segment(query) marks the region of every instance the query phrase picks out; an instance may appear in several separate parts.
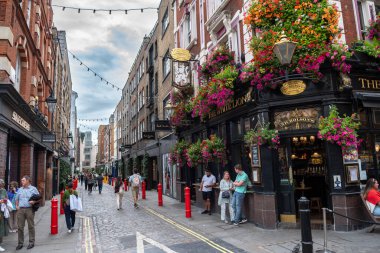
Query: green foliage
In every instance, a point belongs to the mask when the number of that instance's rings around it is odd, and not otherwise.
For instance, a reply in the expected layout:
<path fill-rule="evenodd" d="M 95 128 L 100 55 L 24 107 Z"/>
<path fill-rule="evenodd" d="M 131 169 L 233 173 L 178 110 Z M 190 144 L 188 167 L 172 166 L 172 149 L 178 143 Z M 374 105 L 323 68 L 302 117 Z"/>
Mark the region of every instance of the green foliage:
<path fill-rule="evenodd" d="M 252 129 L 247 132 L 244 136 L 244 139 L 246 143 L 252 144 L 256 144 L 260 145 L 267 144 L 271 147 L 274 148 L 278 148 L 279 143 L 280 145 L 280 140 L 278 134 L 278 130 L 272 129 L 270 129 L 270 123 L 266 124 L 262 127 L 258 127 L 257 129 Z"/>
<path fill-rule="evenodd" d="M 68 176 L 71 175 L 71 171 L 70 164 L 69 164 L 65 161 L 63 159 L 59 159 L 59 187 L 60 191 L 64 189 L 65 189 L 67 181 Z"/>
<path fill-rule="evenodd" d="M 142 160 L 142 176 L 146 178 L 147 178 L 149 174 L 149 170 L 150 160 L 151 160 L 149 154 L 145 153 Z"/>

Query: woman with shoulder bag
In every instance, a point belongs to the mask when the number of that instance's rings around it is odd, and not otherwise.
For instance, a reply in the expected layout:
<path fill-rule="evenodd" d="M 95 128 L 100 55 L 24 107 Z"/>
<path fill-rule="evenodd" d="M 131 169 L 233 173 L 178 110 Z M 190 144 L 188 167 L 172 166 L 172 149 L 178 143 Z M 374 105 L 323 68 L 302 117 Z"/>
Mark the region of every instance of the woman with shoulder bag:
<path fill-rule="evenodd" d="M 117 210 L 123 209 L 122 208 L 122 199 L 124 194 L 125 188 L 124 190 L 124 185 L 121 177 L 119 176 L 115 184 L 115 192 L 116 196 Z"/>
<path fill-rule="evenodd" d="M 76 212 L 71 210 L 70 205 L 70 195 L 76 195 L 74 196 L 78 197 L 78 195 L 77 191 L 73 190 L 73 183 L 71 182 L 67 184 L 68 189 L 64 192 L 63 198 L 64 210 L 67 228 L 68 229 L 68 233 L 72 233 L 71 232 L 74 227 L 75 223 L 75 216 Z"/>
<path fill-rule="evenodd" d="M 13 209 L 14 210 L 10 211 L 10 216 L 8 221 L 9 231 L 15 233 L 16 233 L 18 229 L 16 213 L 17 213 L 15 199 L 18 189 L 18 184 L 16 181 L 12 181 L 11 183 L 10 181 L 10 185 L 8 193 L 8 197 L 9 201 L 11 201 Z"/>
<path fill-rule="evenodd" d="M 220 182 L 220 191 L 218 201 L 218 205 L 221 206 L 221 220 L 223 221 L 227 224 L 229 223 L 226 218 L 226 204 L 228 205 L 229 209 L 230 216 L 230 220 L 233 221 L 234 219 L 234 213 L 233 209 L 231 205 L 231 199 L 233 187 L 233 183 L 231 179 L 230 180 L 230 175 L 228 171 L 225 171 L 224 174 L 223 178 Z"/>

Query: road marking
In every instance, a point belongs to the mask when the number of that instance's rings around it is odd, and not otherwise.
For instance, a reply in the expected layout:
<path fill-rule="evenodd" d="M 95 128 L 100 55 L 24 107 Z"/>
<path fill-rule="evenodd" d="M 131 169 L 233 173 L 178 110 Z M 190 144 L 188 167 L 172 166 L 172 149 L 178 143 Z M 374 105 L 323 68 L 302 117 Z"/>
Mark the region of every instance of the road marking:
<path fill-rule="evenodd" d="M 185 227 L 186 226 L 181 225 L 174 221 L 155 211 L 149 208 L 145 208 L 147 211 L 160 218 L 172 225 L 195 237 L 202 241 L 206 243 L 210 246 L 219 251 L 223 253 L 233 253 L 233 251 L 231 251 L 214 242 L 202 235 L 190 229 Z"/>
<path fill-rule="evenodd" d="M 174 251 L 162 244 L 150 238 L 149 238 L 142 234 L 138 232 L 136 232 L 137 249 L 137 253 L 144 253 L 144 244 L 143 242 L 145 241 L 158 248 L 162 250 L 167 253 L 179 253 L 175 251 Z"/>

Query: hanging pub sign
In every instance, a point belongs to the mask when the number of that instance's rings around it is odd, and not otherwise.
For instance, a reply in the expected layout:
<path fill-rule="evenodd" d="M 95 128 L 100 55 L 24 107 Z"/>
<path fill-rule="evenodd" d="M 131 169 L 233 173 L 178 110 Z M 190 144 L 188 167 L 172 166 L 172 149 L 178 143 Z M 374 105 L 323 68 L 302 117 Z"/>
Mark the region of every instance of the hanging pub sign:
<path fill-rule="evenodd" d="M 161 131 L 165 131 L 169 130 L 170 131 L 172 130 L 169 120 L 156 120 L 155 123 L 155 130 Z"/>
<path fill-rule="evenodd" d="M 306 85 L 304 81 L 300 80 L 291 80 L 282 84 L 282 85 L 280 89 L 283 94 L 291 96 L 300 94 L 304 92 L 306 88 Z"/>
<path fill-rule="evenodd" d="M 180 89 L 183 88 L 187 87 L 191 85 L 191 72 L 190 63 L 191 55 L 189 51 L 185 49 L 179 48 L 175 48 L 171 51 L 172 65 L 172 79 L 173 81 L 172 86 L 173 86 Z"/>
<path fill-rule="evenodd" d="M 54 134 L 42 134 L 42 142 L 50 143 L 54 143 L 56 140 L 56 135 Z"/>
<path fill-rule="evenodd" d="M 155 140 L 155 132 L 143 132 L 142 135 L 143 135 L 143 139 L 146 140 Z"/>
<path fill-rule="evenodd" d="M 321 108 L 317 108 L 297 109 L 290 111 L 282 111 L 274 113 L 274 124 L 276 130 L 294 130 L 303 129 L 318 128 L 319 118 L 321 114 Z"/>

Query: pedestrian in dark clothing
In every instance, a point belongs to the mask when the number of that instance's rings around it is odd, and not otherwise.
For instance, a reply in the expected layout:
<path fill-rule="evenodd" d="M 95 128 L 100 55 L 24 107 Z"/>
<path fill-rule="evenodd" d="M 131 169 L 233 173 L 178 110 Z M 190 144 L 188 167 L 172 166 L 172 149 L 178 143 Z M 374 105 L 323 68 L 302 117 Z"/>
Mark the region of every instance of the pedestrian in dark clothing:
<path fill-rule="evenodd" d="M 86 191 L 88 187 L 88 175 L 87 173 L 84 177 L 85 189 Z"/>
<path fill-rule="evenodd" d="M 88 189 L 88 193 L 91 194 L 92 192 L 95 181 L 93 176 L 90 172 L 90 174 L 88 174 L 88 183 L 87 187 Z"/>
<path fill-rule="evenodd" d="M 101 194 L 103 185 L 103 179 L 104 179 L 103 175 L 99 175 L 97 178 L 98 188 L 99 194 Z"/>
<path fill-rule="evenodd" d="M 80 176 L 81 187 L 83 185 L 84 177 L 84 176 L 82 173 Z"/>
<path fill-rule="evenodd" d="M 77 191 L 73 190 L 73 185 L 74 184 L 70 183 L 68 185 L 68 190 L 65 191 L 63 196 L 63 200 L 65 216 L 68 233 L 72 233 L 71 232 L 74 227 L 75 223 L 75 211 L 72 211 L 70 207 L 70 195 L 76 195 L 74 196 L 78 197 L 78 195 Z"/>

